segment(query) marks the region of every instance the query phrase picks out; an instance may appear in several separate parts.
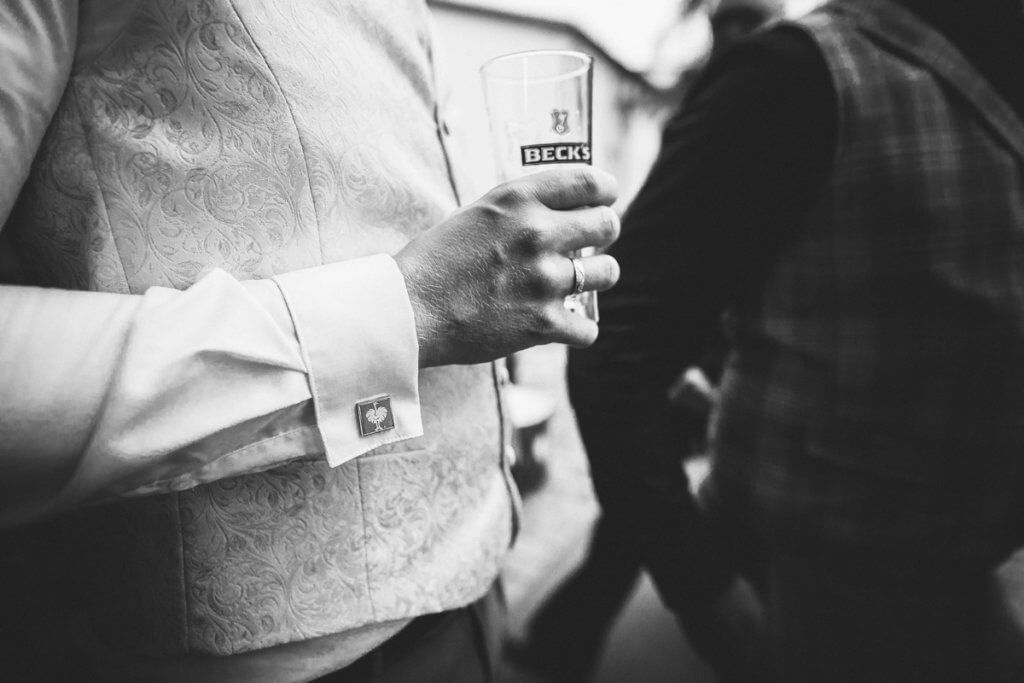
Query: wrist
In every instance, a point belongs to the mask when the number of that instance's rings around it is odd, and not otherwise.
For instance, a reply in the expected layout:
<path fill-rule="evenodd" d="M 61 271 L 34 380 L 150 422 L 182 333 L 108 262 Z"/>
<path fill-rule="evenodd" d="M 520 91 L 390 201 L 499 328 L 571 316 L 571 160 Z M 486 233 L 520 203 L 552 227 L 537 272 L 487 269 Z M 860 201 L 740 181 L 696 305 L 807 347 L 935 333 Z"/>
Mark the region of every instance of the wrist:
<path fill-rule="evenodd" d="M 413 320 L 418 348 L 418 364 L 420 368 L 428 368 L 440 364 L 436 351 L 435 341 L 439 336 L 437 332 L 438 318 L 431 310 L 427 303 L 425 295 L 416 274 L 416 268 L 400 252 L 394 259 L 404 281 L 407 294 L 413 314 Z"/>

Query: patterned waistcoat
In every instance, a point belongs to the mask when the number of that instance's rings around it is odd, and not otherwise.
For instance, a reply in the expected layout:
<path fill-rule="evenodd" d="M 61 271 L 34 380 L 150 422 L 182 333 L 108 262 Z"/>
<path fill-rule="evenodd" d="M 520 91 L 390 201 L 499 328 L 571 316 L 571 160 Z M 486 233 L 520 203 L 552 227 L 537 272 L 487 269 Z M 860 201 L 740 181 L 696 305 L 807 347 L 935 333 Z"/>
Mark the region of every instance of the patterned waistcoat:
<path fill-rule="evenodd" d="M 9 224 L 32 284 L 131 293 L 156 285 L 184 288 L 214 266 L 241 278 L 254 278 L 380 252 L 392 253 L 453 210 L 457 202 L 438 116 L 426 7 L 418 0 L 292 2 L 288 0 L 86 0 L 81 4 L 79 49 L 70 81 Z M 333 470 L 319 457 L 171 495 L 155 496 L 73 513 L 46 528 L 25 530 L 26 544 L 5 543 L 5 562 L 24 567 L 16 588 L 47 619 L 48 639 L 99 637 L 127 654 L 161 655 L 237 653 L 460 606 L 482 596 L 494 579 L 510 538 L 511 512 L 496 375 L 490 365 L 437 368 L 420 374 L 425 436 L 375 450 Z M 59 628 L 66 615 L 86 615 L 83 621 Z M 45 537 L 50 545 L 29 551 Z"/>
<path fill-rule="evenodd" d="M 942 543 L 981 543 L 979 530 L 1007 515 L 1021 485 L 1024 455 L 1024 124 L 953 46 L 908 11 L 886 0 L 839 0 L 795 24 L 817 42 L 832 76 L 838 107 L 838 139 L 832 170 L 798 237 L 774 263 L 763 289 L 735 310 L 739 352 L 728 371 L 717 444 L 721 476 L 743 484 L 771 518 L 818 535 L 898 543 L 913 534 Z"/>

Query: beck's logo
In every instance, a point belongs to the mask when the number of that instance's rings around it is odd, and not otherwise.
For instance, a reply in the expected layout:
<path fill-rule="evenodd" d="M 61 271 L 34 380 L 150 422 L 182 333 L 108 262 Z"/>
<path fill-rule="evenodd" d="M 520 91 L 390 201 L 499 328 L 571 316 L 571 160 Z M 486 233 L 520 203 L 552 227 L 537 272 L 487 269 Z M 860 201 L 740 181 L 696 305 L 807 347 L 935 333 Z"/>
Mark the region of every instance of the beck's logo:
<path fill-rule="evenodd" d="M 559 135 L 566 135 L 570 130 L 568 122 L 568 110 L 563 110 L 555 109 L 551 111 L 552 121 L 552 130 Z"/>
<path fill-rule="evenodd" d="M 590 164 L 591 158 L 590 145 L 585 142 L 576 142 L 574 143 L 553 143 L 521 146 L 521 162 L 523 166 L 527 166 L 547 164 L 576 163 Z"/>
<path fill-rule="evenodd" d="M 364 437 L 374 433 L 392 430 L 395 426 L 394 418 L 391 408 L 391 398 L 387 395 L 358 403 L 356 407 L 360 433 Z"/>

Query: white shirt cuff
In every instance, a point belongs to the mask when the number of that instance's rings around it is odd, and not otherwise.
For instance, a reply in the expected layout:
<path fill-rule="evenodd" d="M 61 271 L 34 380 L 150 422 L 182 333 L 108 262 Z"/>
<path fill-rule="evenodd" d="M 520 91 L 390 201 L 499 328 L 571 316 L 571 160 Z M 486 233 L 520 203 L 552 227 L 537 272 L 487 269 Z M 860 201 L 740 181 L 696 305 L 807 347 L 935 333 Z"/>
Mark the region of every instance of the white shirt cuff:
<path fill-rule="evenodd" d="M 334 467 L 377 447 L 423 434 L 418 391 L 418 350 L 413 313 L 402 274 L 391 257 L 383 254 L 301 270 L 275 277 L 292 316 L 309 379 L 318 424 L 329 464 Z"/>

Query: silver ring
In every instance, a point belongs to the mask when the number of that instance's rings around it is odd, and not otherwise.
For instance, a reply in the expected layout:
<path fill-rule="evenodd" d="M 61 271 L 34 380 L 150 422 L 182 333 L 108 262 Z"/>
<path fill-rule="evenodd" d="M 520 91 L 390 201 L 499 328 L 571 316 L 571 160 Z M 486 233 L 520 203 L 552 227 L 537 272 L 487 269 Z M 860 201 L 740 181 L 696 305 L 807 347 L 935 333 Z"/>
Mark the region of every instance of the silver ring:
<path fill-rule="evenodd" d="M 574 281 L 572 295 L 577 296 L 581 295 L 584 290 L 586 275 L 580 258 L 570 258 L 574 272 Z"/>

